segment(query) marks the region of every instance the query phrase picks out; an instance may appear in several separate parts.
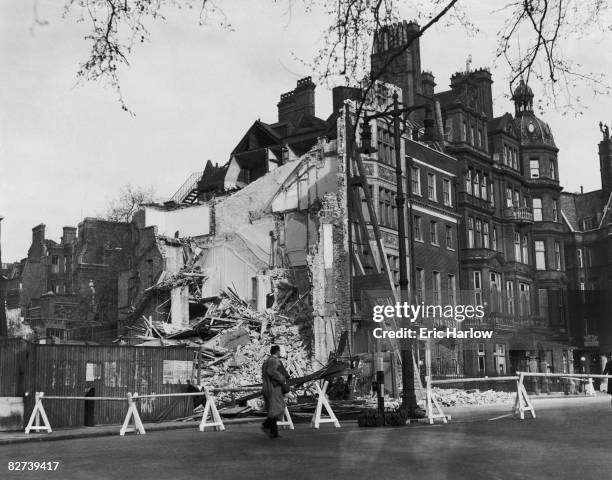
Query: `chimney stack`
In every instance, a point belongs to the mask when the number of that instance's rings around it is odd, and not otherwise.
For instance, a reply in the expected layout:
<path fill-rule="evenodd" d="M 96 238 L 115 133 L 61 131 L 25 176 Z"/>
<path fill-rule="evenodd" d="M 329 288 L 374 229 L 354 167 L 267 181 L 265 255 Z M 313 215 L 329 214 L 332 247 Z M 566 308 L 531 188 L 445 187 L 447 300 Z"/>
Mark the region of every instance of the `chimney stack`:
<path fill-rule="evenodd" d="M 461 72 L 455 73 L 451 78 L 451 89 L 460 92 L 470 89 L 475 89 L 477 98 L 477 107 L 490 121 L 493 117 L 492 91 L 491 86 L 493 82 L 490 71 L 486 68 L 481 68 L 473 71 Z"/>
<path fill-rule="evenodd" d="M 76 227 L 67 226 L 63 226 L 63 235 L 61 239 L 61 244 L 64 245 L 70 244 L 72 243 L 76 243 L 77 234 L 77 230 Z"/>
<path fill-rule="evenodd" d="M 435 92 L 434 91 L 436 85 L 434 76 L 431 72 L 423 71 L 421 74 L 421 78 L 423 95 L 427 97 L 433 97 Z"/>
<path fill-rule="evenodd" d="M 278 110 L 278 119 L 279 123 L 287 123 L 295 125 L 299 117 L 303 114 L 315 115 L 315 90 L 316 86 L 312 81 L 310 76 L 297 81 L 297 85 L 294 90 L 281 95 L 279 103 L 277 104 Z"/>
<path fill-rule="evenodd" d="M 32 244 L 34 245 L 38 245 L 43 243 L 45 239 L 45 224 L 41 223 L 33 228 L 32 231 Z"/>

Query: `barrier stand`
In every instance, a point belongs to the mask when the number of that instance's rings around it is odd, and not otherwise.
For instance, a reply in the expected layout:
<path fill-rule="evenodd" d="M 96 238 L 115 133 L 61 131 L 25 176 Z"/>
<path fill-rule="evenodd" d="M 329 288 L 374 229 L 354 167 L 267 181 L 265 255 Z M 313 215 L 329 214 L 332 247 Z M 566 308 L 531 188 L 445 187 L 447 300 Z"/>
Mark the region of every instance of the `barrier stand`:
<path fill-rule="evenodd" d="M 221 431 L 225 430 L 223 422 L 214 402 L 214 397 L 207 388 L 204 388 L 204 393 L 206 397 L 206 402 L 201 422 L 199 426 L 199 430 L 203 432 L 206 427 L 213 427 L 217 431 Z M 209 414 L 211 414 L 213 422 L 207 422 Z"/>
<path fill-rule="evenodd" d="M 438 401 L 433 395 L 431 384 L 431 380 L 428 375 L 426 378 L 426 412 L 429 423 L 433 425 L 435 423 L 435 419 L 442 419 L 443 423 L 448 423 L 451 417 L 446 415 L 443 411 Z"/>
<path fill-rule="evenodd" d="M 47 416 L 42 403 L 42 400 L 44 396 L 44 392 L 35 392 L 35 398 L 36 402 L 28 423 L 25 430 L 25 434 L 29 434 L 31 429 L 32 430 L 38 431 L 45 430 L 49 433 L 53 433 Z M 40 426 L 40 421 L 41 417 L 44 424 L 43 426 Z"/>
<path fill-rule="evenodd" d="M 333 423 L 336 428 L 340 428 L 340 424 L 331 407 L 326 392 L 328 385 L 328 381 L 323 381 L 323 387 L 320 386 L 318 382 L 314 382 L 317 389 L 318 396 L 318 400 L 315 413 L 311 421 L 312 428 L 318 429 L 321 423 Z M 330 417 L 325 418 L 321 416 L 323 407 L 324 407 Z"/>
<path fill-rule="evenodd" d="M 534 408 L 530 400 L 526 390 L 523 382 L 525 373 L 521 372 L 517 381 L 517 394 L 514 406 L 514 414 L 518 413 L 522 421 L 525 417 L 525 412 L 530 412 L 532 418 L 536 418 Z"/>
<path fill-rule="evenodd" d="M 132 395 L 129 391 L 127 395 L 128 403 L 128 411 L 122 427 L 120 431 L 120 435 L 124 436 L 126 432 L 135 432 L 138 434 L 144 435 L 146 433 L 139 414 L 137 408 L 136 404 L 134 400 L 138 400 L 138 395 L 136 392 Z M 134 422 L 134 427 L 129 426 L 132 417 Z"/>
<path fill-rule="evenodd" d="M 287 406 L 285 409 L 283 415 L 279 421 L 277 422 L 277 426 L 288 429 L 293 430 L 294 430 L 294 425 Z"/>
<path fill-rule="evenodd" d="M 589 377 L 585 386 L 585 394 L 588 395 L 593 396 L 596 394 L 592 379 L 593 378 Z"/>

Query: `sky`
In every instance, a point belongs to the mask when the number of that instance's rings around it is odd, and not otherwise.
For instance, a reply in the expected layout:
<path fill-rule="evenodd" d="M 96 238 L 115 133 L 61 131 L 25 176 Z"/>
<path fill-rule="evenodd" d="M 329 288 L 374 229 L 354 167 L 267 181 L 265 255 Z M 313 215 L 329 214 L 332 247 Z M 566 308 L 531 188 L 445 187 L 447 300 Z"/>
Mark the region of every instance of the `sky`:
<path fill-rule="evenodd" d="M 84 217 L 100 215 L 125 184 L 154 188 L 161 200 L 169 198 L 194 171 L 202 170 L 207 160 L 223 164 L 248 127 L 257 119 L 273 123 L 280 94 L 292 90 L 297 80 L 311 73 L 300 60 L 310 61 L 316 53 L 326 21 L 322 12 L 305 12 L 297 7 L 288 12 L 286 3 L 269 0 L 226 0 L 218 2 L 235 28 L 233 32 L 213 24 L 199 27 L 197 13 L 189 10 L 168 10 L 166 20 L 150 23 L 151 41 L 137 45 L 130 59 L 131 67 L 121 72 L 123 96 L 136 116 L 127 115 L 120 107 L 113 90 L 97 83 L 77 85 L 76 72 L 88 53 L 87 25 L 62 16 L 61 0 L 1 0 L 0 5 L 0 212 L 2 220 L 2 261 L 7 262 L 24 258 L 31 242 L 31 228 L 41 223 L 46 224 L 47 237 L 59 241 L 63 225 L 77 225 Z M 470 0 L 472 19 L 480 28 L 480 35 L 469 35 L 460 27 L 436 26 L 421 39 L 422 68 L 435 73 L 438 91 L 447 90 L 452 73 L 465 69 L 466 59 L 471 54 L 473 68 L 492 66 L 495 115 L 513 111 L 513 106 L 502 95 L 508 91 L 503 68 L 493 68 L 495 36 L 501 18 L 490 14 L 493 2 Z M 582 89 L 579 96 L 588 107 L 579 118 L 551 110 L 540 116 L 550 125 L 559 148 L 560 179 L 567 192 L 599 188 L 597 145 L 601 138 L 598 122 L 611 123 L 612 100 Z M 612 72 L 612 41 L 595 35 L 587 35 L 569 46 L 567 55 L 580 61 L 589 71 Z M 317 115 L 325 119 L 331 112 L 331 91 L 319 84 L 316 103 Z M 47 25 L 34 27 L 34 6 Z"/>

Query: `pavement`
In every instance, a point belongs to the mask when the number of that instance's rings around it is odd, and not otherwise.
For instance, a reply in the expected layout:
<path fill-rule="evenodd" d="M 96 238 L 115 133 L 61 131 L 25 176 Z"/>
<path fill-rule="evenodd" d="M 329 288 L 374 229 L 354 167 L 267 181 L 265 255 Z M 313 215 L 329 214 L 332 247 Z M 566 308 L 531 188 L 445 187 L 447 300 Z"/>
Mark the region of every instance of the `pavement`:
<path fill-rule="evenodd" d="M 343 422 L 340 429 L 325 424 L 320 430 L 311 429 L 308 424 L 297 424 L 295 430 L 282 432 L 282 439 L 268 439 L 254 423 L 228 423 L 224 432 L 199 432 L 196 422 L 188 423 L 184 428 L 167 430 L 149 429 L 146 435 L 128 435 L 119 438 L 117 426 L 112 436 L 62 438 L 64 441 L 16 443 L 0 447 L 0 479 L 105 479 L 128 478 L 136 480 L 211 478 L 216 480 L 276 478 L 283 479 L 402 479 L 465 480 L 609 479 L 612 463 L 609 438 L 612 425 L 612 408 L 609 397 L 563 399 L 538 399 L 534 401 L 537 418 L 521 420 L 510 414 L 511 404 L 472 408 L 449 408 L 444 410 L 453 416 L 451 423 L 434 425 L 414 424 L 407 427 L 359 428 L 352 422 Z M 58 462 L 57 470 L 21 471 L 9 470 L 9 462 Z M 59 432 L 38 435 L 49 438 Z"/>
<path fill-rule="evenodd" d="M 65 428 L 54 429 L 52 424 L 52 433 L 41 432 L 39 433 L 32 432 L 26 435 L 23 431 L 4 432 L 0 432 L 0 445 L 19 443 L 48 441 L 69 440 L 81 438 L 90 438 L 112 436 L 118 436 L 122 425 L 103 425 L 92 427 L 87 427 Z M 170 421 L 158 423 L 144 423 L 145 432 L 150 433 L 169 430 L 186 429 L 198 429 L 199 421 Z M 226 426 L 237 424 L 254 423 L 262 423 L 262 417 L 247 417 L 236 419 L 223 419 Z M 126 435 L 133 435 L 133 433 L 126 433 Z"/>

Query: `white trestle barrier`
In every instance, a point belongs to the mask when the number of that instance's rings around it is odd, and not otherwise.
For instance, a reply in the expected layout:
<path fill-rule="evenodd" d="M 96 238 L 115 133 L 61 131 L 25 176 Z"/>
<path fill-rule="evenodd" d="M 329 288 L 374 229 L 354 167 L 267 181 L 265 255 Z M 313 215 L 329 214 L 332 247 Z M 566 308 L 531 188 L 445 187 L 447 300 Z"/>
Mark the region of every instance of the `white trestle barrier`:
<path fill-rule="evenodd" d="M 204 388 L 204 393 L 206 398 L 206 402 L 201 422 L 199 426 L 199 430 L 203 432 L 206 427 L 213 427 L 217 431 L 221 431 L 225 430 L 225 427 L 218 411 L 215 404 L 214 397 L 207 388 Z M 209 415 L 212 417 L 212 421 L 210 423 L 208 420 Z"/>
<path fill-rule="evenodd" d="M 288 409 L 286 406 L 282 417 L 277 423 L 277 426 L 286 429 L 294 430 L 294 425 Z"/>
<path fill-rule="evenodd" d="M 139 414 L 135 401 L 139 398 L 137 393 L 132 394 L 128 392 L 127 396 L 128 402 L 128 411 L 122 427 L 120 431 L 120 435 L 124 436 L 126 432 L 135 432 L 143 435 L 146 433 Z M 133 418 L 134 427 L 130 427 L 130 422 Z"/>
<path fill-rule="evenodd" d="M 431 380 L 428 375 L 426 378 L 426 412 L 428 420 L 430 424 L 434 424 L 435 419 L 442 419 L 443 423 L 448 423 L 451 417 L 445 414 L 444 413 L 438 401 L 434 396 L 431 386 Z"/>
<path fill-rule="evenodd" d="M 46 430 L 48 434 L 52 432 L 52 430 L 49 421 L 43 406 L 42 401 L 44 396 L 44 392 L 36 392 L 35 397 L 35 405 L 25 430 L 25 434 L 29 434 L 31 430 L 38 431 L 42 430 Z M 41 418 L 43 422 L 42 427 L 40 424 Z"/>
<path fill-rule="evenodd" d="M 517 382 L 517 394 L 514 406 L 514 414 L 518 413 L 522 421 L 525 417 L 525 412 L 529 412 L 533 418 L 537 418 L 534 409 L 534 408 L 530 400 L 524 385 L 524 373 L 520 373 Z"/>
<path fill-rule="evenodd" d="M 333 423 L 336 428 L 340 428 L 340 424 L 331 407 L 326 392 L 328 385 L 328 381 L 324 381 L 322 388 L 318 382 L 314 382 L 317 389 L 318 400 L 315 412 L 311 421 L 312 428 L 318 429 L 321 423 Z M 322 411 L 324 407 L 329 417 L 322 417 Z"/>

